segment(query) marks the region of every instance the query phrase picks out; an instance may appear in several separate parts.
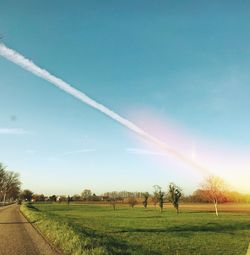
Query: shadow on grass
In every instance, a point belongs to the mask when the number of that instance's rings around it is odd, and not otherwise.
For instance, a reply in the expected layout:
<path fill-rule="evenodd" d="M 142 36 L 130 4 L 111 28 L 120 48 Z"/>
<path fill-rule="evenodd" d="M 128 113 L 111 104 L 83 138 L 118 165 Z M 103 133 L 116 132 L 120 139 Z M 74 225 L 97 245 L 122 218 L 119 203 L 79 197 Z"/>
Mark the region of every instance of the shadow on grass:
<path fill-rule="evenodd" d="M 35 207 L 30 203 L 29 202 L 26 206 L 31 210 L 36 211 L 41 211 L 39 209 Z"/>
<path fill-rule="evenodd" d="M 154 216 L 119 216 L 119 219 L 158 219 L 164 217 L 161 215 L 158 215 Z"/>
<path fill-rule="evenodd" d="M 114 233 L 131 233 L 135 232 L 142 233 L 172 233 L 191 232 L 210 232 L 227 233 L 234 234 L 233 231 L 244 230 L 250 230 L 250 223 L 241 223 L 229 225 L 223 225 L 216 223 L 207 223 L 207 224 L 200 226 L 196 225 L 180 226 L 164 228 L 131 228 L 113 232 Z"/>
<path fill-rule="evenodd" d="M 215 211 L 213 210 L 205 210 L 207 211 L 202 210 L 199 210 L 195 211 L 185 211 L 185 213 L 190 214 L 201 214 L 208 213 L 215 214 Z M 221 210 L 220 212 L 222 212 Z"/>
<path fill-rule="evenodd" d="M 87 250 L 91 251 L 94 248 L 104 248 L 108 253 L 106 254 L 119 255 L 142 255 L 140 254 L 147 255 L 161 255 L 161 253 L 154 251 L 150 250 L 146 250 L 144 246 L 132 244 L 120 239 L 113 236 L 105 232 L 106 233 L 99 232 L 89 228 L 82 226 L 78 225 L 77 223 L 73 223 L 71 219 L 63 219 L 59 217 L 55 214 L 51 212 L 46 212 L 46 216 L 51 220 L 60 221 L 62 224 L 65 223 L 73 229 L 75 233 L 76 233 L 81 237 L 82 243 L 82 249 L 86 251 Z M 31 210 L 38 212 L 42 212 L 40 210 L 31 204 L 28 204 L 27 207 Z"/>
<path fill-rule="evenodd" d="M 107 233 L 102 233 L 92 230 L 93 229 L 83 228 L 78 226 L 74 226 L 75 230 L 83 236 L 83 238 L 87 238 L 86 237 L 91 239 L 91 241 L 88 245 L 83 248 L 88 249 L 94 248 L 93 247 L 93 243 L 95 247 L 96 247 L 100 246 L 105 248 L 109 253 L 109 254 L 116 255 L 128 255 L 133 254 L 154 255 L 158 255 L 162 254 L 155 251 L 150 250 L 150 251 L 145 250 L 144 246 L 129 244 L 124 241 L 119 239 L 112 236 Z"/>

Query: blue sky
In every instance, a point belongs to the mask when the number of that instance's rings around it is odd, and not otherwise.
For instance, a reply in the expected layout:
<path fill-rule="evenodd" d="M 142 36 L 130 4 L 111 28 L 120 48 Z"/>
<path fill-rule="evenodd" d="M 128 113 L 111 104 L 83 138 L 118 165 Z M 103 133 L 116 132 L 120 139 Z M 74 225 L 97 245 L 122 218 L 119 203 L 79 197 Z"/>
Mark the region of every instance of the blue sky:
<path fill-rule="evenodd" d="M 246 177 L 250 176 L 250 166 L 247 155 L 250 149 L 250 114 L 249 110 L 250 78 L 249 70 L 250 56 L 250 3 L 245 1 L 157 1 L 88 1 L 0 1 L 0 34 L 4 34 L 4 44 L 18 51 L 39 65 L 140 126 L 152 134 L 191 156 L 193 151 L 200 162 L 214 167 L 214 172 L 229 181 L 238 180 L 235 186 L 245 192 L 249 191 Z M 89 188 L 98 193 L 110 190 L 125 190 L 151 191 L 154 184 L 158 184 L 165 189 L 171 180 L 182 186 L 186 193 L 192 191 L 201 182 L 203 175 L 190 167 L 167 156 L 162 156 L 158 149 L 140 139 L 130 131 L 93 109 L 8 61 L 0 57 L 0 89 L 1 93 L 0 108 L 0 161 L 21 174 L 24 188 L 29 188 L 38 193 L 74 194 L 79 193 L 85 188 Z M 154 123 L 162 123 L 160 134 Z M 7 130 L 12 130 L 13 134 L 6 134 Z"/>

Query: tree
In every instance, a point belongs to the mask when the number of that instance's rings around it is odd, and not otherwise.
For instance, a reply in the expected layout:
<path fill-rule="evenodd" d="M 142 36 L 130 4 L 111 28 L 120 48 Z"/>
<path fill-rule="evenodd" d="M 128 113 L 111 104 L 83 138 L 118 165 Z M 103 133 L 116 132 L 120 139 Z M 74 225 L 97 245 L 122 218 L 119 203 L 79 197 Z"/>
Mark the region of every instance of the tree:
<path fill-rule="evenodd" d="M 191 196 L 190 198 L 190 202 L 199 203 L 207 203 L 211 201 L 206 197 L 206 191 L 202 189 L 198 188 L 200 189 L 195 190 Z"/>
<path fill-rule="evenodd" d="M 116 204 L 118 200 L 118 196 L 117 192 L 113 191 L 115 192 L 110 192 L 109 195 L 109 199 L 111 206 L 112 204 L 113 210 L 116 210 Z"/>
<path fill-rule="evenodd" d="M 137 203 L 137 200 L 135 196 L 133 195 L 129 197 L 128 199 L 128 203 L 133 209 L 134 207 Z"/>
<path fill-rule="evenodd" d="M 152 186 L 154 187 L 155 191 L 154 190 L 154 195 L 155 195 L 159 204 L 160 210 L 162 213 L 163 209 L 164 201 L 164 197 L 165 193 L 163 192 L 161 187 L 157 185 Z"/>
<path fill-rule="evenodd" d="M 217 215 L 218 217 L 218 209 L 217 207 L 218 203 L 222 202 L 225 196 L 225 194 L 227 190 L 226 184 L 225 184 L 224 180 L 219 177 L 214 176 L 210 176 L 206 178 L 202 184 L 201 187 L 203 191 L 203 195 L 214 204 L 216 217 Z"/>
<path fill-rule="evenodd" d="M 80 201 L 81 200 L 81 196 L 77 194 L 76 194 L 72 196 L 72 201 Z"/>
<path fill-rule="evenodd" d="M 45 201 L 45 197 L 44 194 L 33 194 L 32 197 L 32 201 L 38 202 L 42 202 Z"/>
<path fill-rule="evenodd" d="M 67 201 L 67 197 L 65 195 L 61 195 L 57 197 L 57 201 L 60 203 L 62 202 L 66 202 Z"/>
<path fill-rule="evenodd" d="M 0 199 L 3 195 L 3 191 L 5 180 L 6 173 L 5 168 L 1 162 L 0 164 Z"/>
<path fill-rule="evenodd" d="M 3 200 L 4 205 L 6 201 L 6 199 L 11 200 L 15 199 L 18 197 L 20 190 L 21 183 L 19 179 L 19 174 L 11 171 L 7 171 L 5 167 L 0 162 L 0 199 Z"/>
<path fill-rule="evenodd" d="M 94 193 L 93 193 L 92 197 L 92 201 L 100 201 L 100 197 L 98 196 Z"/>
<path fill-rule="evenodd" d="M 177 212 L 178 214 L 179 212 L 179 202 L 181 195 L 182 197 L 182 192 L 180 188 L 173 183 L 170 183 L 169 186 L 169 199 L 173 205 Z"/>
<path fill-rule="evenodd" d="M 22 191 L 20 195 L 20 198 L 27 201 L 31 201 L 33 193 L 33 192 L 27 189 L 26 189 Z"/>
<path fill-rule="evenodd" d="M 158 202 L 158 194 L 155 190 L 153 193 L 153 196 L 151 198 L 152 201 L 153 203 L 155 209 Z"/>
<path fill-rule="evenodd" d="M 87 189 L 85 189 L 81 194 L 81 195 L 83 199 L 83 200 L 87 201 L 91 199 L 92 195 L 92 194 L 91 190 Z"/>
<path fill-rule="evenodd" d="M 142 194 L 143 198 L 144 198 L 143 203 L 144 208 L 146 209 L 148 204 L 148 200 L 149 196 L 150 196 L 148 192 L 146 192 Z"/>
<path fill-rule="evenodd" d="M 57 198 L 57 196 L 55 195 L 53 195 L 49 197 L 49 200 L 55 202 L 56 202 Z"/>
<path fill-rule="evenodd" d="M 68 206 L 69 205 L 71 200 L 71 198 L 68 194 L 67 201 Z"/>

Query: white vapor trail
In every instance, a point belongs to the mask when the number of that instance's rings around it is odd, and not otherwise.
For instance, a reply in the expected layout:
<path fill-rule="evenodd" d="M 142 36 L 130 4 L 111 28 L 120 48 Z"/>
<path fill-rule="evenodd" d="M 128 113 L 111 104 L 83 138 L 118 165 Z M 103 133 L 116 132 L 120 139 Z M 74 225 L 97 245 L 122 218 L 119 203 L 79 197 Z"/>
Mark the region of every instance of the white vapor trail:
<path fill-rule="evenodd" d="M 61 79 L 51 74 L 46 70 L 41 68 L 35 64 L 30 60 L 26 58 L 14 50 L 9 48 L 1 43 L 0 46 L 0 53 L 3 57 L 12 62 L 23 68 L 37 76 L 42 78 L 46 80 L 55 86 L 78 99 L 83 102 L 92 107 L 103 113 L 134 132 L 148 141 L 151 142 L 159 147 L 168 154 L 169 154 L 201 171 L 205 173 L 209 173 L 210 171 L 196 162 L 183 155 L 177 151 L 171 148 L 166 144 L 155 137 L 149 134 L 139 127 L 127 119 L 121 116 L 115 112 L 111 110 L 105 106 L 97 102 L 82 92 L 73 87 L 69 84 Z"/>

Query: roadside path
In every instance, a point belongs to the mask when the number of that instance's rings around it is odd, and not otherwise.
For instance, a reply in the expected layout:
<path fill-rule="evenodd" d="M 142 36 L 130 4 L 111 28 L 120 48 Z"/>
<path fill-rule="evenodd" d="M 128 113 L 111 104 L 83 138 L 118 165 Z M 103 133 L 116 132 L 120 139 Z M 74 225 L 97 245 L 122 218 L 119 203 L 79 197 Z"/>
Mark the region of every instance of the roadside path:
<path fill-rule="evenodd" d="M 14 204 L 9 206 L 3 207 L 0 208 L 0 255 L 58 255 L 42 237 L 37 232 L 27 220 L 23 216 L 20 212 L 18 205 Z"/>

